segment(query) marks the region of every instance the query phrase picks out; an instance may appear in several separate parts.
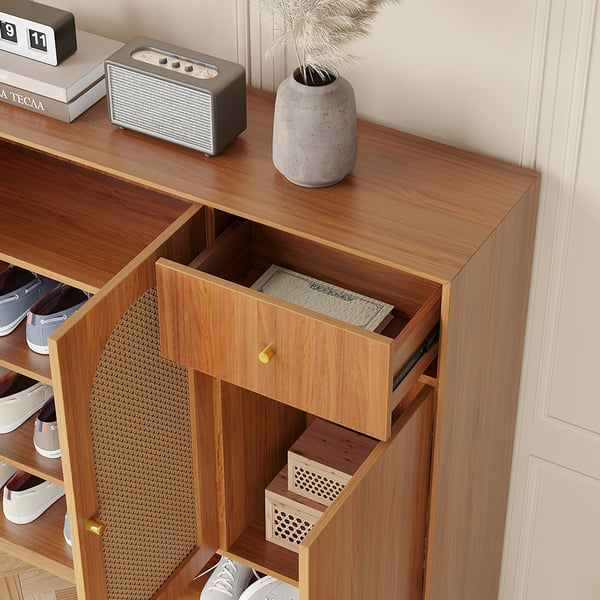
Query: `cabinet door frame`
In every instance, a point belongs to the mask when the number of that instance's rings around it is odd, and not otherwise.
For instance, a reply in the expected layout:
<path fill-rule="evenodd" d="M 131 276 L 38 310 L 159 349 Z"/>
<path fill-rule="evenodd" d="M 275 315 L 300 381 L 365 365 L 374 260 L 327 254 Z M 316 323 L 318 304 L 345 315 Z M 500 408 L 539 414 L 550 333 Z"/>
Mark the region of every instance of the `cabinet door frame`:
<path fill-rule="evenodd" d="M 77 591 L 80 599 L 100 600 L 107 597 L 107 590 L 101 537 L 86 530 L 86 522 L 98 516 L 98 503 L 89 415 L 91 391 L 98 363 L 107 342 L 121 316 L 139 296 L 156 285 L 155 262 L 160 256 L 169 256 L 176 260 L 187 261 L 198 252 L 198 243 L 204 243 L 204 208 L 194 204 L 92 298 L 61 328 L 60 333 L 49 337 L 50 358 L 61 444 L 63 467 Z M 207 557 L 212 555 L 213 549 L 190 561 L 189 569 L 182 569 L 182 579 L 190 580 L 193 576 L 190 569 L 200 568 Z"/>

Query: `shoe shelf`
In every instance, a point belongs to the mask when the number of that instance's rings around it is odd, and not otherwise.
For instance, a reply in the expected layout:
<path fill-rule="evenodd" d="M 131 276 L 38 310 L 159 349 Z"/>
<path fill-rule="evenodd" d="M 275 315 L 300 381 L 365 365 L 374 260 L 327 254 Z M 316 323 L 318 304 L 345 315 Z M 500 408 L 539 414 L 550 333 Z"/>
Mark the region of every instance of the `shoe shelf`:
<path fill-rule="evenodd" d="M 0 142 L 0 182 L 0 268 L 11 263 L 91 293 L 96 294 L 189 208 L 189 202 L 145 189 L 119 179 L 111 179 L 108 186 L 106 177 L 95 170 L 76 165 L 38 150 L 36 143 L 29 147 L 2 134 Z M 62 534 L 68 499 L 62 497 L 31 524 L 19 525 L 7 521 L 0 509 L 0 549 L 68 581 L 75 583 L 73 554 Z M 34 416 L 12 432 L 0 435 L 0 460 L 60 485 L 64 485 L 63 460 L 45 458 L 37 453 L 33 444 Z M 0 365 L 50 385 L 54 383 L 50 357 L 32 352 L 26 344 L 26 325 L 24 320 L 10 335 L 0 337 Z M 21 110 L 5 114 L 3 109 L 2 124 L 21 122 Z M 31 130 L 43 131 L 48 121 L 44 120 Z M 27 116 L 23 121 L 24 131 L 30 127 Z"/>
<path fill-rule="evenodd" d="M 34 425 L 36 416 L 34 415 L 13 431 L 0 436 L 0 460 L 54 483 L 63 485 L 63 476 L 61 460 L 54 458 L 47 458 L 39 454 L 35 449 L 33 442 Z"/>
<path fill-rule="evenodd" d="M 35 353 L 28 348 L 26 340 L 26 324 L 24 320 L 11 334 L 0 337 L 0 365 L 52 386 L 52 381 L 50 363 L 48 356 Z"/>
<path fill-rule="evenodd" d="M 63 531 L 66 508 L 66 502 L 64 496 L 55 503 L 38 519 L 31 523 L 18 525 L 10 522 L 5 518 L 4 513 L 0 514 L 0 550 L 10 554 L 26 562 L 51 573 L 71 583 L 75 583 L 75 577 L 73 567 L 72 550 L 64 538 Z"/>

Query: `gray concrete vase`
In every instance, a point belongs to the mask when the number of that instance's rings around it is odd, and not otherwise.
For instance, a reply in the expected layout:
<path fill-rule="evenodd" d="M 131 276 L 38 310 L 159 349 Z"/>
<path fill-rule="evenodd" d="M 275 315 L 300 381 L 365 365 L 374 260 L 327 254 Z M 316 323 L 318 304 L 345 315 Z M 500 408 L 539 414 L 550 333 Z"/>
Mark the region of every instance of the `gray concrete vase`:
<path fill-rule="evenodd" d="M 273 134 L 273 164 L 292 183 L 306 187 L 324 187 L 336 184 L 353 170 L 357 156 L 357 127 L 355 98 L 351 83 L 338 75 L 330 82 L 323 85 L 307 85 L 301 82 L 298 68 L 295 73 L 282 82 L 277 91 L 275 107 Z"/>

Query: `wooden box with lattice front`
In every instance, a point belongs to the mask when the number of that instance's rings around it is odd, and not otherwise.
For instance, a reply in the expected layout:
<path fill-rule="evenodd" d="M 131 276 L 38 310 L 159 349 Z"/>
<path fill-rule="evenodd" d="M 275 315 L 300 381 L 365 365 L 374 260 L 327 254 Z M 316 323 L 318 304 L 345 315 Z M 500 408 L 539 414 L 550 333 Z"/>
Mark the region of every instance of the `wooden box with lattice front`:
<path fill-rule="evenodd" d="M 326 506 L 289 491 L 287 466 L 282 469 L 265 490 L 265 508 L 266 540 L 288 549 L 297 552 L 301 542 L 324 512 Z"/>
<path fill-rule="evenodd" d="M 290 491 L 325 505 L 331 504 L 377 444 L 376 440 L 322 419 L 315 419 L 288 452 L 288 487 Z"/>

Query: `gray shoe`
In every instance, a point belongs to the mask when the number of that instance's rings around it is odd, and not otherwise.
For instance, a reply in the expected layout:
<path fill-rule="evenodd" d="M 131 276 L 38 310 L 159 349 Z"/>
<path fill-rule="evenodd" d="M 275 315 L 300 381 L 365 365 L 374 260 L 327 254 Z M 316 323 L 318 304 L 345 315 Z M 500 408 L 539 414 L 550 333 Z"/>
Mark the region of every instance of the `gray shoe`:
<path fill-rule="evenodd" d="M 225 557 L 221 557 L 203 589 L 200 596 L 200 600 L 238 600 L 243 592 L 246 588 L 252 575 L 252 570 L 248 567 Z"/>
<path fill-rule="evenodd" d="M 54 400 L 54 395 L 43 406 L 37 416 L 35 422 L 33 440 L 36 451 L 41 455 L 47 458 L 59 458 L 61 455 L 56 414 Z"/>
<path fill-rule="evenodd" d="M 48 278 L 40 276 L 28 270 L 12 265 L 10 265 L 0 273 L 0 336 L 4 336 L 14 331 L 27 314 L 31 306 L 56 286 L 57 282 Z"/>
<path fill-rule="evenodd" d="M 31 307 L 27 318 L 26 337 L 29 348 L 35 352 L 42 354 L 48 354 L 48 336 L 53 332 L 82 306 L 92 295 L 65 284 L 59 284 Z"/>

